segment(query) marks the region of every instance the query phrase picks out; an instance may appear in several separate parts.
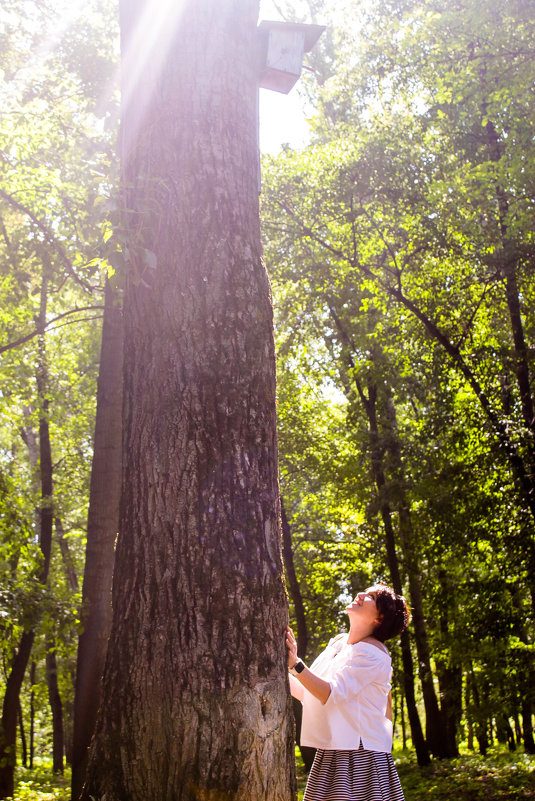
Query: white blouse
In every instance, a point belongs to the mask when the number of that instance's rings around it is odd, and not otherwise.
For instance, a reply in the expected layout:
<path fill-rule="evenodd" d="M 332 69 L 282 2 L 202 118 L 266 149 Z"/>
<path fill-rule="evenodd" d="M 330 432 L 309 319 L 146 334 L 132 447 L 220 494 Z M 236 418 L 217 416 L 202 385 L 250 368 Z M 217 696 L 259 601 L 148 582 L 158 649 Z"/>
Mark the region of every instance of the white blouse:
<path fill-rule="evenodd" d="M 391 721 L 385 716 L 392 672 L 391 658 L 387 651 L 367 642 L 347 643 L 347 634 L 341 634 L 332 639 L 309 669 L 330 683 L 331 691 L 325 705 L 303 687 L 297 678 L 290 676 L 292 694 L 303 703 L 303 713 L 301 735 L 301 745 L 328 750 L 358 750 L 361 739 L 364 749 L 382 752 L 391 752 L 393 731 Z"/>

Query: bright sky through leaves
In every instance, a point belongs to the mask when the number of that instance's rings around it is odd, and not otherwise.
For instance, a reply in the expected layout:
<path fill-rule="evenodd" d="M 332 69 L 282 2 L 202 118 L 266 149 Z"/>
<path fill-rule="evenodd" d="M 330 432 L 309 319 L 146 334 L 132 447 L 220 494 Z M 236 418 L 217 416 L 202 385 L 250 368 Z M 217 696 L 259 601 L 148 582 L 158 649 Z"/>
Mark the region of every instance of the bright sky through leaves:
<path fill-rule="evenodd" d="M 303 101 L 299 94 L 297 86 L 292 89 L 288 95 L 265 89 L 260 89 L 260 148 L 262 152 L 274 154 L 278 152 L 283 144 L 289 144 L 293 147 L 297 148 L 305 146 L 308 142 L 309 132 Z M 259 20 L 280 20 L 281 18 L 275 3 L 270 0 L 261 0 Z"/>

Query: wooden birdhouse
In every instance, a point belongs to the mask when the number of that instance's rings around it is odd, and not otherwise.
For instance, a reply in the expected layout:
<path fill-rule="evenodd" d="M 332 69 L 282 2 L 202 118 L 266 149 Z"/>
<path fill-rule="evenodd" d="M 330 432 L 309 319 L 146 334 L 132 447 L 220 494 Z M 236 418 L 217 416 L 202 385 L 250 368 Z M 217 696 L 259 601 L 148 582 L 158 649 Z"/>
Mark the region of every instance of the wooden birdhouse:
<path fill-rule="evenodd" d="M 309 24 L 278 22 L 273 21 L 262 21 L 258 27 L 258 31 L 260 39 L 260 69 L 259 86 L 283 93 L 288 93 L 300 77 L 303 63 L 303 54 L 311 50 L 324 30 L 325 26 Z"/>

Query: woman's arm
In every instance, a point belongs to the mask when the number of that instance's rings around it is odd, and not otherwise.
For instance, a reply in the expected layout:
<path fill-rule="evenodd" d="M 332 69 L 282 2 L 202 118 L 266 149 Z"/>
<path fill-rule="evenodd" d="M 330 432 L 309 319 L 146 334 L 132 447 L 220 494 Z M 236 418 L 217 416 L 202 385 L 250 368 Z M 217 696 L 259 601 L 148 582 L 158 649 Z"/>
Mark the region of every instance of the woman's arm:
<path fill-rule="evenodd" d="M 315 674 L 306 667 L 296 676 L 293 677 L 298 680 L 302 686 L 318 699 L 324 705 L 329 698 L 331 691 L 331 687 L 329 683 Z M 286 643 L 288 650 L 288 665 L 289 669 L 293 668 L 298 660 L 297 653 L 297 646 L 294 634 L 290 627 L 287 627 L 286 639 Z"/>
<path fill-rule="evenodd" d="M 302 703 L 304 696 L 304 688 L 302 684 L 298 680 L 295 676 L 289 674 L 289 678 L 290 690 L 292 696 Z"/>
<path fill-rule="evenodd" d="M 387 719 L 392 722 L 392 695 L 391 690 L 388 695 L 387 701 L 386 714 Z"/>

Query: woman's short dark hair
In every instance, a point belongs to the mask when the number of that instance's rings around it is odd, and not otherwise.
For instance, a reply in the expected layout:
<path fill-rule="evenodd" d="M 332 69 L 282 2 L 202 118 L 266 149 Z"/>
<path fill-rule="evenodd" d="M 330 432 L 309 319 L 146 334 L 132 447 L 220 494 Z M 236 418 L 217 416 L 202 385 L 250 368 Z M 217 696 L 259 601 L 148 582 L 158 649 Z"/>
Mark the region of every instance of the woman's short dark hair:
<path fill-rule="evenodd" d="M 397 636 L 403 632 L 407 627 L 410 619 L 410 615 L 406 600 L 403 596 L 397 594 L 389 587 L 383 584 L 379 584 L 374 586 L 374 592 L 376 592 L 376 607 L 382 619 L 373 633 L 373 637 L 382 642 L 386 640 Z"/>

